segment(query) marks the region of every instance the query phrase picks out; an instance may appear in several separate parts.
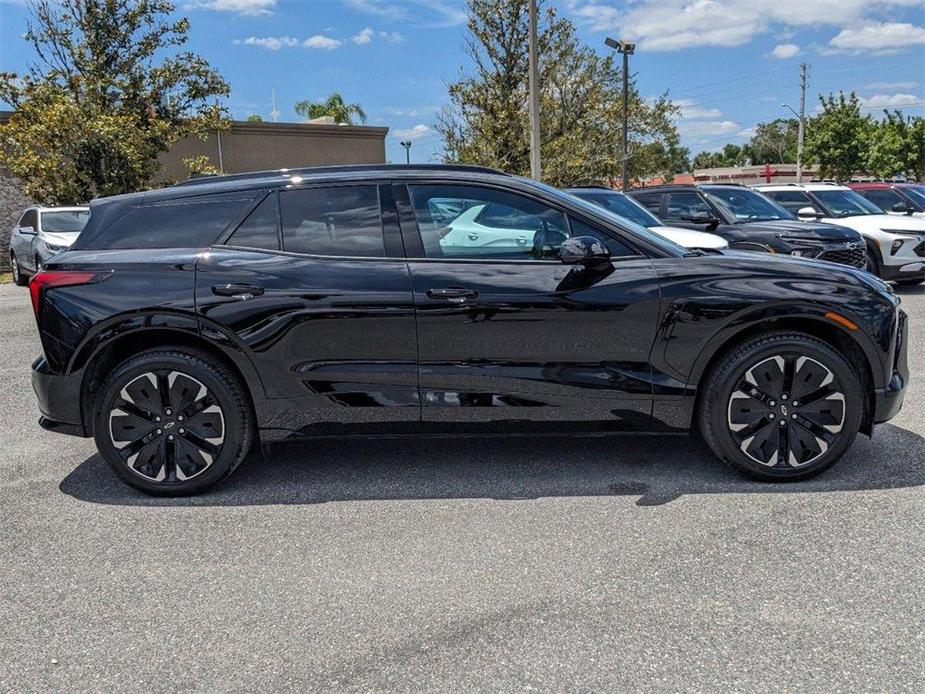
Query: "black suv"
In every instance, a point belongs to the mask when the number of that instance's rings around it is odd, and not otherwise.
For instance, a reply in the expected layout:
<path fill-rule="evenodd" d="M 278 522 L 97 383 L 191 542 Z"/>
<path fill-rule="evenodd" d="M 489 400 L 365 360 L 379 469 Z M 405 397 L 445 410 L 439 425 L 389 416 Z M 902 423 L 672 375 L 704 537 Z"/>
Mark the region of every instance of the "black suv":
<path fill-rule="evenodd" d="M 716 234 L 726 239 L 733 249 L 784 254 L 819 259 L 860 268 L 868 266 L 866 244 L 858 232 L 850 228 L 823 223 L 802 221 L 763 194 L 740 185 L 707 184 L 703 185 L 668 185 L 647 187 L 629 191 L 632 196 L 662 220 L 673 225 Z"/>
<path fill-rule="evenodd" d="M 533 431 L 537 433 L 684 432 L 694 423 L 721 460 L 757 478 L 779 480 L 808 477 L 828 467 L 850 446 L 858 429 L 865 432 L 899 412 L 907 378 L 905 317 L 889 287 L 867 273 L 816 261 L 733 252 L 708 254 L 684 249 L 599 207 L 541 184 L 481 168 L 429 166 L 359 166 L 268 172 L 191 181 L 177 187 L 93 201 L 89 223 L 72 249 L 55 257 L 30 285 L 44 352 L 32 367 L 44 428 L 94 438 L 102 455 L 125 482 L 150 494 L 175 495 L 199 492 L 230 474 L 256 442 L 322 434 Z"/>

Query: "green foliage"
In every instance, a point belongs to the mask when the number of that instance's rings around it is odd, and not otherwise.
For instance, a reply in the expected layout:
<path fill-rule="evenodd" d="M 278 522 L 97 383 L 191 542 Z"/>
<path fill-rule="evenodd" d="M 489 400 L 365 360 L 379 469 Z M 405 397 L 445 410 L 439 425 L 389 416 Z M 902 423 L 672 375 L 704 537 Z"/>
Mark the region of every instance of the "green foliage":
<path fill-rule="evenodd" d="M 313 102 L 309 101 L 301 101 L 295 104 L 295 111 L 308 120 L 324 117 L 332 117 L 336 123 L 354 124 L 353 117 L 356 116 L 364 124 L 367 119 L 366 113 L 358 103 L 347 104 L 339 93 L 333 92 L 326 100 Z"/>
<path fill-rule="evenodd" d="M 918 180 L 925 178 L 925 118 L 905 116 L 898 110 L 892 112 L 884 111 L 884 118 L 869 131 L 865 159 L 865 168 L 868 173 L 879 178 L 887 178 L 899 173 L 911 176 Z"/>
<path fill-rule="evenodd" d="M 0 161 L 25 183 L 29 195 L 46 204 L 78 203 L 94 197 L 128 192 L 146 187 L 160 170 L 158 156 L 177 140 L 191 134 L 201 134 L 224 125 L 224 112 L 213 99 L 229 94 L 229 87 L 201 56 L 178 50 L 187 40 L 188 20 L 170 20 L 173 5 L 165 0 L 37 0 L 31 4 L 31 17 L 25 37 L 39 56 L 24 75 L 0 74 L 0 99 L 12 105 L 16 112 L 0 130 Z"/>
<path fill-rule="evenodd" d="M 875 121 L 868 115 L 861 115 L 860 100 L 854 92 L 847 96 L 840 92 L 837 97 L 831 94 L 827 97 L 819 96 L 823 111 L 808 121 L 805 142 L 806 160 L 815 163 L 818 177 L 846 181 L 856 172 L 865 170 L 867 145 L 877 127 Z"/>
<path fill-rule="evenodd" d="M 449 86 L 449 104 L 440 112 L 434 127 L 443 139 L 445 161 L 491 166 L 519 175 L 529 174 L 528 59 L 528 0 L 468 0 L 468 32 L 465 49 L 474 66 L 470 75 L 462 73 Z M 544 181 L 557 186 L 617 180 L 622 168 L 622 75 L 611 54 L 603 57 L 581 43 L 571 22 L 558 16 L 553 7 L 541 2 L 538 35 L 540 63 L 541 155 Z M 665 96 L 647 103 L 632 84 L 629 107 L 629 172 L 635 180 L 651 175 L 669 176 L 686 168 L 687 150 L 678 146 L 678 134 L 671 121 L 678 111 Z"/>
<path fill-rule="evenodd" d="M 247 115 L 246 121 L 249 122 L 263 122 L 263 118 L 258 114 L 252 114 L 248 116 Z"/>
<path fill-rule="evenodd" d="M 193 157 L 185 157 L 182 161 L 184 165 L 187 169 L 190 177 L 201 175 L 218 175 L 222 172 L 212 162 L 209 156 L 205 155 L 200 155 Z"/>
<path fill-rule="evenodd" d="M 774 163 L 796 163 L 798 143 L 799 120 L 795 118 L 779 118 L 767 123 L 761 123 L 756 126 L 755 133 L 748 144 L 743 147 L 754 164 Z"/>
<path fill-rule="evenodd" d="M 751 153 L 748 145 L 741 146 L 733 143 L 727 143 L 720 152 L 700 152 L 693 159 L 691 163 L 691 168 L 696 169 L 717 168 L 741 166 L 751 159 Z"/>

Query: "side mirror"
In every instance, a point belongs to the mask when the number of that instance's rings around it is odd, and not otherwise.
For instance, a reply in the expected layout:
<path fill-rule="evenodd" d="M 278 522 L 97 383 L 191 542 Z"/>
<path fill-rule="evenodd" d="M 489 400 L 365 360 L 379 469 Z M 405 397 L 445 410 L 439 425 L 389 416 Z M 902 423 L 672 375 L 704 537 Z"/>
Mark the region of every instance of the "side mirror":
<path fill-rule="evenodd" d="M 806 218 L 817 219 L 822 216 L 816 209 L 810 206 L 800 208 L 797 212 L 797 216 L 802 219 L 802 218 Z"/>
<path fill-rule="evenodd" d="M 687 220 L 691 223 L 701 225 L 705 225 L 708 227 L 714 228 L 718 225 L 719 221 L 716 217 L 708 214 L 698 214 L 690 216 Z"/>
<path fill-rule="evenodd" d="M 30 226 L 20 226 L 19 229 L 20 233 L 27 235 L 35 235 L 36 233 L 35 229 Z"/>
<path fill-rule="evenodd" d="M 562 264 L 579 265 L 588 268 L 596 268 L 610 265 L 611 254 L 605 243 L 593 236 L 579 236 L 566 239 L 559 247 L 559 257 Z"/>
<path fill-rule="evenodd" d="M 914 211 L 909 205 L 904 202 L 900 202 L 892 205 L 892 211 L 898 213 L 911 215 Z"/>

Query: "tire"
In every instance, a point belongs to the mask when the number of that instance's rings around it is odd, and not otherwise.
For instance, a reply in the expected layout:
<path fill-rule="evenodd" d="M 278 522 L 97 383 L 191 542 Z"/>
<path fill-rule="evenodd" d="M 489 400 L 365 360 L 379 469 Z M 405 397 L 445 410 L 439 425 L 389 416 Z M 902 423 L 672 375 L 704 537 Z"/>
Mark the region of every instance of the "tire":
<path fill-rule="evenodd" d="M 183 496 L 197 494 L 226 478 L 243 461 L 254 439 L 254 419 L 245 388 L 226 368 L 205 354 L 185 349 L 160 348 L 144 352 L 116 366 L 95 403 L 94 435 L 99 452 L 123 482 L 145 493 L 158 496 Z"/>
<path fill-rule="evenodd" d="M 10 261 L 12 274 L 14 283 L 18 286 L 28 286 L 29 278 L 21 269 L 18 260 L 12 250 L 10 253 Z"/>
<path fill-rule="evenodd" d="M 925 276 L 921 276 L 913 278 L 903 279 L 896 280 L 896 285 L 906 287 L 911 286 L 916 286 L 925 283 Z"/>
<path fill-rule="evenodd" d="M 764 481 L 795 481 L 813 477 L 832 466 L 852 444 L 860 426 L 863 407 L 862 390 L 859 377 L 845 359 L 828 344 L 803 333 L 777 331 L 743 341 L 724 354 L 704 381 L 701 399 L 699 428 L 707 444 L 723 462 L 745 475 Z M 811 397 L 812 401 L 799 402 L 801 397 Z"/>
<path fill-rule="evenodd" d="M 879 261 L 877 257 L 877 251 L 869 244 L 868 249 L 867 271 L 872 274 L 882 279 L 882 275 Z"/>

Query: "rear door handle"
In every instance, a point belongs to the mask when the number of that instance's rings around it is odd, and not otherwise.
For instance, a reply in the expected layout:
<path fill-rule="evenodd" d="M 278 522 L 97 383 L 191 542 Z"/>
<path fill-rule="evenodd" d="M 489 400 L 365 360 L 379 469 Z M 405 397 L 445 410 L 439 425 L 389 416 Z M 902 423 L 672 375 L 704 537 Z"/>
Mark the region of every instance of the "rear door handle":
<path fill-rule="evenodd" d="M 213 294 L 219 296 L 226 296 L 241 299 L 245 299 L 264 294 L 264 288 L 259 286 L 244 284 L 233 284 L 228 284 L 216 285 L 212 287 Z"/>
<path fill-rule="evenodd" d="M 461 288 L 436 288 L 427 290 L 426 294 L 429 298 L 436 299 L 443 299 L 453 303 L 463 303 L 468 300 L 477 298 L 479 294 L 478 290 Z"/>

